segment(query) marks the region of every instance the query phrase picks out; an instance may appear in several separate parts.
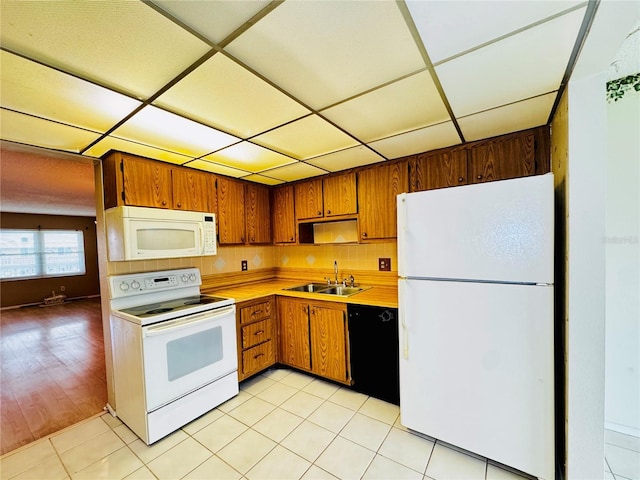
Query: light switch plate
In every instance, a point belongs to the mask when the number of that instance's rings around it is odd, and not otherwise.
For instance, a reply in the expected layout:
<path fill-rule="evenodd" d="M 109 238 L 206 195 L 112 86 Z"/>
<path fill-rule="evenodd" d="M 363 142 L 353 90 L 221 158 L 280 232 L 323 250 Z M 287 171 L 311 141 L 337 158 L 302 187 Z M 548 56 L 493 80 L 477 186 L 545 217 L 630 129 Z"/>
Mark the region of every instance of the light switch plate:
<path fill-rule="evenodd" d="M 379 271 L 391 271 L 391 262 L 390 258 L 379 258 Z"/>
<path fill-rule="evenodd" d="M 241 263 L 241 269 L 242 271 L 246 271 L 248 268 L 247 260 L 242 260 Z"/>

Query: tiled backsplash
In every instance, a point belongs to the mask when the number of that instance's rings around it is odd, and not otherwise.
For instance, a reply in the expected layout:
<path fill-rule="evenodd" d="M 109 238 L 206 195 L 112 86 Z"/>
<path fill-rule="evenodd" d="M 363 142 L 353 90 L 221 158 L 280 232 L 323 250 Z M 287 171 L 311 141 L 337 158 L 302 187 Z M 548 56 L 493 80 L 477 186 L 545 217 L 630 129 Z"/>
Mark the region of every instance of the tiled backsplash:
<path fill-rule="evenodd" d="M 378 257 L 391 258 L 391 271 L 397 271 L 397 248 L 395 240 L 384 243 L 339 245 L 341 244 L 282 246 L 219 246 L 216 256 L 122 262 L 108 262 L 108 274 L 112 275 L 146 271 L 153 271 L 192 267 L 199 268 L 203 276 L 221 274 L 241 271 L 241 260 L 247 260 L 249 270 L 278 267 L 301 268 L 326 271 L 326 275 L 332 274 L 334 261 L 338 261 L 341 276 L 350 269 L 378 271 Z"/>

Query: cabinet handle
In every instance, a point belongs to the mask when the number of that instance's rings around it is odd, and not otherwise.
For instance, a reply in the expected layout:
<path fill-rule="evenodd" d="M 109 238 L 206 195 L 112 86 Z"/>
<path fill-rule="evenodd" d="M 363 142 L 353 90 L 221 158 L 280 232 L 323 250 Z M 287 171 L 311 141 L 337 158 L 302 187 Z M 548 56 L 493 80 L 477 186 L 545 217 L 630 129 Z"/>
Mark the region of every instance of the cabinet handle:
<path fill-rule="evenodd" d="M 251 237 L 251 242 L 254 242 L 255 241 L 255 237 Z"/>
<path fill-rule="evenodd" d="M 464 178 L 463 177 L 459 177 L 458 180 L 458 182 L 463 182 L 464 180 Z"/>
<path fill-rule="evenodd" d="M 478 181 L 480 179 L 482 179 L 482 175 L 477 175 L 477 177 Z"/>
<path fill-rule="evenodd" d="M 319 210 L 317 213 L 318 216 L 321 216 L 322 214 L 321 210 L 320 212 Z"/>
<path fill-rule="evenodd" d="M 167 202 L 164 200 L 160 203 L 164 206 L 165 206 Z"/>
<path fill-rule="evenodd" d="M 367 237 L 367 233 L 365 232 L 364 232 L 361 234 L 363 235 L 361 236 L 366 238 Z"/>
<path fill-rule="evenodd" d="M 260 353 L 253 356 L 255 357 L 252 358 L 256 359 L 260 357 L 265 355 L 264 353 Z"/>
<path fill-rule="evenodd" d="M 177 207 L 180 208 L 181 208 L 181 203 L 177 203 Z"/>
<path fill-rule="evenodd" d="M 327 214 L 331 214 L 331 210 L 329 210 L 328 209 Z"/>
<path fill-rule="evenodd" d="M 262 330 L 255 332 L 254 335 L 255 336 L 264 334 L 264 330 Z"/>
<path fill-rule="evenodd" d="M 293 242 L 294 241 L 294 237 L 290 237 L 290 241 Z"/>
<path fill-rule="evenodd" d="M 251 313 L 251 317 L 253 317 L 258 314 L 260 314 L 264 311 L 260 310 L 256 310 Z"/>

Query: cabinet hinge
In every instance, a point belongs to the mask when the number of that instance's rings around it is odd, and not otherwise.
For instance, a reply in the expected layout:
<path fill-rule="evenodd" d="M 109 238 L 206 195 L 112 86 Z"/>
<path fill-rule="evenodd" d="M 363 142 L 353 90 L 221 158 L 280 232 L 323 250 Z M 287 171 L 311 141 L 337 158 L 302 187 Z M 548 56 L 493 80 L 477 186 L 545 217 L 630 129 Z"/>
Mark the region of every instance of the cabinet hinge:
<path fill-rule="evenodd" d="M 123 190 L 121 193 L 121 197 L 122 201 L 125 201 L 125 193 Z"/>
<path fill-rule="evenodd" d="M 124 167 L 123 163 L 125 162 L 121 161 L 120 164 L 120 171 L 123 172 L 124 172 Z"/>

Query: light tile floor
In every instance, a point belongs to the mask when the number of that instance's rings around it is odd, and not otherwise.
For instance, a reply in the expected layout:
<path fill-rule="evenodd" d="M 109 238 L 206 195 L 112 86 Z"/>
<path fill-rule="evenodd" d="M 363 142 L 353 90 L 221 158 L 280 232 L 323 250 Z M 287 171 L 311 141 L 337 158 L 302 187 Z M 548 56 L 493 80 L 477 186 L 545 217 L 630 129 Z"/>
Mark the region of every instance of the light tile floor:
<path fill-rule="evenodd" d="M 116 418 L 105 413 L 0 457 L 0 480 L 44 479 L 228 479 L 232 480 L 337 479 L 408 479 L 523 480 L 520 476 L 494 465 L 479 457 L 469 455 L 409 432 L 399 424 L 399 407 L 288 369 L 269 371 L 242 384 L 239 395 L 151 446 L 147 446 Z M 637 479 L 639 474 L 628 462 L 638 455 L 638 445 L 630 440 L 609 434 L 605 470 L 609 477 Z"/>
<path fill-rule="evenodd" d="M 605 460 L 604 464 L 605 472 L 604 476 L 605 480 L 640 480 L 640 438 L 610 430 L 605 430 Z"/>

